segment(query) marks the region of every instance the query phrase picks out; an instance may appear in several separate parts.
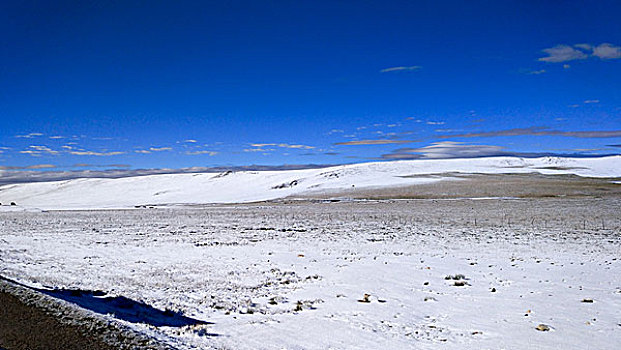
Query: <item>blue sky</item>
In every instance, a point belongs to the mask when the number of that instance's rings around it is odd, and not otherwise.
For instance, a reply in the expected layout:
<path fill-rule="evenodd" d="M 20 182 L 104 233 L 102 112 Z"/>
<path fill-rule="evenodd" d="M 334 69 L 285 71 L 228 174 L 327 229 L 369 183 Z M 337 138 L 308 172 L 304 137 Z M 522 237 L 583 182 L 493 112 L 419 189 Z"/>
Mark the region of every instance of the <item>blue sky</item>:
<path fill-rule="evenodd" d="M 311 164 L 335 164 L 378 160 L 500 155 L 575 154 L 617 154 L 621 148 L 621 7 L 620 1 L 181 1 L 82 1 L 8 1 L 0 3 L 0 170 L 64 170 L 130 168 L 178 168 L 200 166 Z"/>

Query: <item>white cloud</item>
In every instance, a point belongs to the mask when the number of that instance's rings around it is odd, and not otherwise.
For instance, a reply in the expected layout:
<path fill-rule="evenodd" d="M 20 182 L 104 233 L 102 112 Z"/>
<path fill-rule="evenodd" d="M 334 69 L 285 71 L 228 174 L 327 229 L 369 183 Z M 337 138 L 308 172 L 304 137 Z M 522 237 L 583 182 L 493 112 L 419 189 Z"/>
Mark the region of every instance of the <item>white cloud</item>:
<path fill-rule="evenodd" d="M 275 151 L 275 149 L 257 148 L 250 148 L 242 150 L 245 152 L 268 152 Z"/>
<path fill-rule="evenodd" d="M 604 60 L 617 59 L 621 58 L 621 47 L 608 43 L 603 43 L 596 46 L 589 44 L 582 43 L 571 46 L 569 45 L 560 45 L 542 50 L 544 52 L 549 55 L 547 57 L 543 57 L 538 59 L 540 61 L 554 63 L 566 62 L 568 61 L 585 59 L 589 57 L 597 57 Z M 571 67 L 568 65 L 562 65 L 566 69 Z"/>
<path fill-rule="evenodd" d="M 150 149 L 149 147 L 149 151 L 156 152 L 166 151 L 170 151 L 173 149 L 170 147 L 158 147 L 160 148 L 155 147 L 151 147 Z"/>
<path fill-rule="evenodd" d="M 607 43 L 603 43 L 593 48 L 593 56 L 599 57 L 601 59 L 616 59 L 621 58 L 621 46 L 615 46 L 611 44 Z"/>
<path fill-rule="evenodd" d="M 342 142 L 334 143 L 334 145 L 346 145 L 350 146 L 367 145 L 377 145 L 396 144 L 400 144 L 416 142 L 418 141 L 406 140 L 394 140 L 380 139 L 378 140 L 361 140 Z"/>
<path fill-rule="evenodd" d="M 312 149 L 316 148 L 314 146 L 310 146 L 299 144 L 274 143 L 255 143 L 250 145 L 250 146 L 260 148 L 271 146 L 276 147 L 286 148 L 293 149 Z"/>
<path fill-rule="evenodd" d="M 120 151 L 112 152 L 105 152 L 85 151 L 70 151 L 69 154 L 83 156 L 113 156 L 118 155 L 125 154 L 125 152 L 118 152 Z"/>
<path fill-rule="evenodd" d="M 310 146 L 298 144 L 286 144 L 282 143 L 277 145 L 278 147 L 294 149 L 312 149 L 316 148 L 314 146 Z"/>
<path fill-rule="evenodd" d="M 596 99 L 591 99 L 593 100 L 585 100 L 584 103 L 587 104 L 595 104 L 600 102 L 600 101 Z"/>
<path fill-rule="evenodd" d="M 589 56 L 584 52 L 582 51 L 567 45 L 558 45 L 554 47 L 541 50 L 549 55 L 546 57 L 539 58 L 539 61 L 556 63 L 569 61 L 581 59 L 585 59 Z"/>
<path fill-rule="evenodd" d="M 593 46 L 589 44 L 585 43 L 580 43 L 582 44 L 575 44 L 574 46 L 577 48 L 579 48 L 586 51 L 589 51 L 593 49 Z"/>
<path fill-rule="evenodd" d="M 50 149 L 49 147 L 40 145 L 30 145 L 28 149 L 26 150 L 20 151 L 20 153 L 25 154 L 29 154 L 33 156 L 40 156 L 44 154 L 53 155 L 58 155 L 59 153 L 58 151 Z"/>
<path fill-rule="evenodd" d="M 45 135 L 43 133 L 35 132 L 24 135 L 16 135 L 15 138 L 31 138 L 41 136 Z"/>

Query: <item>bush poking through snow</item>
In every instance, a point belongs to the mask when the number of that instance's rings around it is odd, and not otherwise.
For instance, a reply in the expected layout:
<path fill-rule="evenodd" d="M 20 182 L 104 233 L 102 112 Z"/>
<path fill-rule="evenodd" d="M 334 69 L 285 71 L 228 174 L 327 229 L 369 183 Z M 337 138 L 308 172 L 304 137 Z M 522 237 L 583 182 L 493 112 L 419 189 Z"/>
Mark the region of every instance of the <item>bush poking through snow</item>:
<path fill-rule="evenodd" d="M 466 276 L 462 274 L 457 274 L 455 275 L 449 275 L 445 276 L 445 280 L 467 280 Z"/>
<path fill-rule="evenodd" d="M 358 302 L 365 303 L 370 303 L 370 299 L 369 299 L 371 295 L 365 293 L 363 296 L 363 298 L 358 300 Z"/>

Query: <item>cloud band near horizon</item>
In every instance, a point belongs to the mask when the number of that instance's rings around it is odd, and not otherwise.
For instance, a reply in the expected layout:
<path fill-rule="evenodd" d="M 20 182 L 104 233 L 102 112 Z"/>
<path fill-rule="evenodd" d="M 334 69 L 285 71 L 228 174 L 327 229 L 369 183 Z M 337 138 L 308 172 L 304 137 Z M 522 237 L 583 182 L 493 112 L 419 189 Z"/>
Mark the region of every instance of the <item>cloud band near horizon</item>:
<path fill-rule="evenodd" d="M 527 128 L 516 128 L 503 130 L 468 133 L 445 135 L 441 135 L 438 137 L 442 139 L 455 138 L 491 137 L 506 136 L 525 136 L 529 135 L 534 136 L 559 136 L 583 138 L 608 138 L 621 137 L 621 130 L 597 131 L 567 131 L 551 130 L 546 127 L 529 127 Z"/>

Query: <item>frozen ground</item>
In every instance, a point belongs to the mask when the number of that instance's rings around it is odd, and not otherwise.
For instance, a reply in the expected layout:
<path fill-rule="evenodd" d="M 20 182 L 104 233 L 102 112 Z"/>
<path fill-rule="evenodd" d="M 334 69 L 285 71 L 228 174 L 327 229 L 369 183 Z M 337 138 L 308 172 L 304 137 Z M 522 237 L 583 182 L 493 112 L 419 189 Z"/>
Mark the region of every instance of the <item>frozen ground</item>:
<path fill-rule="evenodd" d="M 143 314 L 146 323 L 121 321 L 180 348 L 283 349 L 439 349 L 618 349 L 621 345 L 621 200 L 618 195 L 599 198 L 545 198 L 523 199 L 362 201 L 332 202 L 289 201 L 273 203 L 101 211 L 0 212 L 0 274 L 32 286 L 64 289 L 74 300 L 123 297 L 140 305 L 212 324 L 189 326 L 158 325 Z M 549 326 L 549 331 L 536 330 L 541 323 Z"/>

